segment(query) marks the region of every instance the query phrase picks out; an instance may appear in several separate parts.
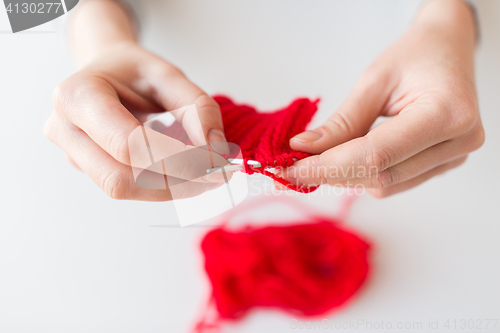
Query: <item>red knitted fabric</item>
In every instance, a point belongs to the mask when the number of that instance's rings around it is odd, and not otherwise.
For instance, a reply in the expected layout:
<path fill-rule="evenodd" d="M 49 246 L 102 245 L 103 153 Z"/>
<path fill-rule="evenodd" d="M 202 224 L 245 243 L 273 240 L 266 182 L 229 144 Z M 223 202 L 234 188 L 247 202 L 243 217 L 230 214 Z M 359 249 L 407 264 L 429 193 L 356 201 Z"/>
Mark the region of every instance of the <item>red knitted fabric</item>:
<path fill-rule="evenodd" d="M 289 140 L 294 136 L 304 131 L 307 125 L 317 110 L 317 104 L 319 100 L 314 101 L 304 98 L 297 99 L 288 106 L 274 112 L 261 113 L 251 106 L 243 104 L 236 104 L 228 98 L 223 96 L 214 96 L 215 101 L 220 105 L 226 137 L 227 141 L 240 147 L 245 163 L 244 172 L 250 175 L 257 172 L 265 175 L 293 190 L 303 193 L 310 193 L 319 187 L 297 186 L 282 178 L 278 177 L 265 169 L 271 167 L 280 168 L 293 165 L 295 159 L 299 160 L 309 156 L 309 154 L 292 150 L 289 145 Z M 180 123 L 175 122 L 171 127 L 158 129 L 161 132 L 186 144 L 192 144 Z M 249 159 L 260 162 L 263 167 L 253 168 L 246 163 Z"/>
<path fill-rule="evenodd" d="M 367 253 L 369 244 L 354 234 L 339 227 L 337 221 L 324 218 L 317 218 L 315 223 L 286 226 L 272 226 L 261 228 L 249 227 L 240 231 L 229 231 L 223 228 L 218 228 L 208 233 L 204 238 L 201 246 L 205 257 L 205 269 L 212 284 L 214 301 L 220 318 L 229 319 L 238 319 L 244 315 L 253 307 L 276 307 L 284 309 L 296 315 L 310 316 L 323 314 L 344 304 L 359 288 L 367 277 L 368 269 Z"/>
<path fill-rule="evenodd" d="M 309 156 L 309 154 L 292 150 L 289 145 L 289 140 L 294 136 L 304 131 L 307 125 L 317 110 L 317 104 L 319 100 L 314 101 L 304 98 L 297 99 L 285 108 L 269 113 L 261 113 L 251 106 L 243 104 L 236 104 L 228 98 L 223 96 L 214 96 L 221 109 L 227 142 L 236 143 L 240 148 L 245 161 L 245 172 L 250 175 L 256 172 L 261 173 L 298 192 L 306 193 L 314 191 L 318 187 L 298 187 L 266 170 L 269 167 L 281 168 L 292 165 L 295 159 L 299 160 Z M 255 160 L 262 164 L 262 168 L 253 168 L 246 164 L 246 160 Z"/>

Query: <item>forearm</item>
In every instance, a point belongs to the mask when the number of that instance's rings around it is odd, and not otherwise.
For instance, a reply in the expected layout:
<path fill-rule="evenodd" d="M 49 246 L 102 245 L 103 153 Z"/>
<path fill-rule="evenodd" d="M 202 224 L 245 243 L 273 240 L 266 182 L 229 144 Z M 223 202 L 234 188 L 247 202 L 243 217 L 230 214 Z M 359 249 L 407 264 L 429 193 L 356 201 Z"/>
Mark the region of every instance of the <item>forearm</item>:
<path fill-rule="evenodd" d="M 75 10 L 70 27 L 69 33 L 73 52 L 78 65 L 83 66 L 88 63 L 108 49 L 122 43 L 133 43 L 137 42 L 137 38 L 134 23 L 131 17 L 127 11 L 120 3 L 113 0 L 87 0 L 80 3 Z"/>
<path fill-rule="evenodd" d="M 424 26 L 428 29 L 436 29 L 442 31 L 449 31 L 454 33 L 451 38 L 456 39 L 459 35 L 460 40 L 473 48 L 476 43 L 477 29 L 475 16 L 471 6 L 462 0 L 430 0 L 422 7 L 415 22 L 415 26 Z"/>
<path fill-rule="evenodd" d="M 429 52 L 428 58 L 433 60 L 440 64 L 438 68 L 461 68 L 470 80 L 474 81 L 474 56 L 477 39 L 476 23 L 473 10 L 465 1 L 459 0 L 431 0 L 424 4 L 415 21 L 412 28 L 421 41 L 427 41 L 423 44 L 430 46 L 427 50 L 419 49 L 415 51 L 419 53 Z"/>

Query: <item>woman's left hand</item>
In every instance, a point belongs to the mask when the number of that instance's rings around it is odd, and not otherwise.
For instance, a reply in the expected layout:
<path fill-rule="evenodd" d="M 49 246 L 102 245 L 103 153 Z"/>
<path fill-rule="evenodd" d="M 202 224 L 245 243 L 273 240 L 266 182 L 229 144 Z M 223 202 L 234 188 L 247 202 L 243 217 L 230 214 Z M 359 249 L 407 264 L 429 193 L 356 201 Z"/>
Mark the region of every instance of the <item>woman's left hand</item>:
<path fill-rule="evenodd" d="M 484 141 L 484 132 L 478 110 L 474 74 L 474 52 L 476 41 L 476 32 L 473 14 L 467 4 L 459 0 L 434 0 L 424 6 L 416 21 L 409 31 L 379 57 L 360 78 L 349 96 L 336 113 L 320 127 L 312 131 L 303 132 L 290 140 L 292 149 L 317 154 L 300 161 L 282 172 L 284 177 L 297 184 L 312 185 L 324 184 L 349 186 L 364 185 L 374 197 L 385 197 L 414 187 L 437 175 L 441 174 L 462 164 L 469 153 L 481 147 Z M 370 127 L 379 116 L 393 117 L 388 121 L 369 131 Z"/>

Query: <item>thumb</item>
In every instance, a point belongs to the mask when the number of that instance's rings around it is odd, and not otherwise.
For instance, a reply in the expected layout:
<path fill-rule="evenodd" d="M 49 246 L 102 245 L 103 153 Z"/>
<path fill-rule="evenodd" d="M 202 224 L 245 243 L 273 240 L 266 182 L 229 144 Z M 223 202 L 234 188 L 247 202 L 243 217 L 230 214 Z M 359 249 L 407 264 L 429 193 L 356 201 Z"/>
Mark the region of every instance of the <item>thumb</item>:
<path fill-rule="evenodd" d="M 229 154 L 229 147 L 226 140 L 220 108 L 217 102 L 211 97 L 205 93 L 202 93 L 191 102 L 195 107 L 180 108 L 172 113 L 182 125 L 192 142 L 197 146 L 209 145 L 216 153 L 223 154 Z"/>
<path fill-rule="evenodd" d="M 155 98 L 166 110 L 171 111 L 175 118 L 181 123 L 187 134 L 195 146 L 204 146 L 208 144 L 218 153 L 227 154 L 229 150 L 225 136 L 220 108 L 216 101 L 188 79 L 182 72 L 172 75 L 160 76 L 154 84 L 156 93 Z"/>
<path fill-rule="evenodd" d="M 371 75 L 373 79 L 367 78 L 368 74 L 364 74 L 358 81 L 348 97 L 334 114 L 321 126 L 313 130 L 309 130 L 301 133 L 290 139 L 290 145 L 292 149 L 305 152 L 312 154 L 319 154 L 333 147 L 361 136 L 365 135 L 369 130 L 371 126 L 380 114 L 392 90 L 388 76 L 378 75 Z"/>

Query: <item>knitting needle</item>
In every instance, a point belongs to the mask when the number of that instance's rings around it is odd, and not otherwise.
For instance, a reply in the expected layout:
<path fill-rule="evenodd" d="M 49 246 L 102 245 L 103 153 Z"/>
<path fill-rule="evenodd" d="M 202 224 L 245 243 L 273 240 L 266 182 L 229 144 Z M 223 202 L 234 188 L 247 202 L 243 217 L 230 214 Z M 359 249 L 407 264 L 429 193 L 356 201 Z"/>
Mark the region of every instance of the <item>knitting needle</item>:
<path fill-rule="evenodd" d="M 244 160 L 242 159 L 233 158 L 229 158 L 228 161 L 232 164 L 237 164 L 242 165 L 244 164 Z M 261 167 L 261 164 L 257 161 L 249 160 L 248 159 L 247 164 L 250 165 L 257 167 Z"/>
<path fill-rule="evenodd" d="M 218 167 L 209 169 L 206 170 L 206 173 L 210 173 L 223 170 L 222 169 L 229 172 L 236 171 L 240 171 L 244 169 L 243 164 L 243 160 L 241 159 L 228 159 L 229 162 L 235 164 L 233 165 L 226 166 L 222 167 Z M 248 164 L 253 166 L 254 167 L 261 167 L 260 163 L 256 161 L 250 161 L 249 159 Z"/>
<path fill-rule="evenodd" d="M 230 166 L 211 168 L 213 169 L 207 169 L 206 172 L 209 173 L 218 171 L 222 170 L 222 168 L 226 171 L 240 171 L 244 169 L 244 160 L 242 159 L 231 158 L 227 161 L 235 165 L 228 165 Z M 259 168 L 262 167 L 261 163 L 257 161 L 251 160 L 247 160 L 247 164 L 255 168 Z M 294 162 L 298 160 L 294 158 Z M 273 167 L 269 167 L 270 169 Z"/>
<path fill-rule="evenodd" d="M 208 169 L 207 168 L 206 173 L 210 173 L 218 171 L 222 171 L 223 168 L 224 170 L 225 171 L 230 172 L 243 170 L 243 165 L 228 165 L 230 166 L 219 167 Z"/>

